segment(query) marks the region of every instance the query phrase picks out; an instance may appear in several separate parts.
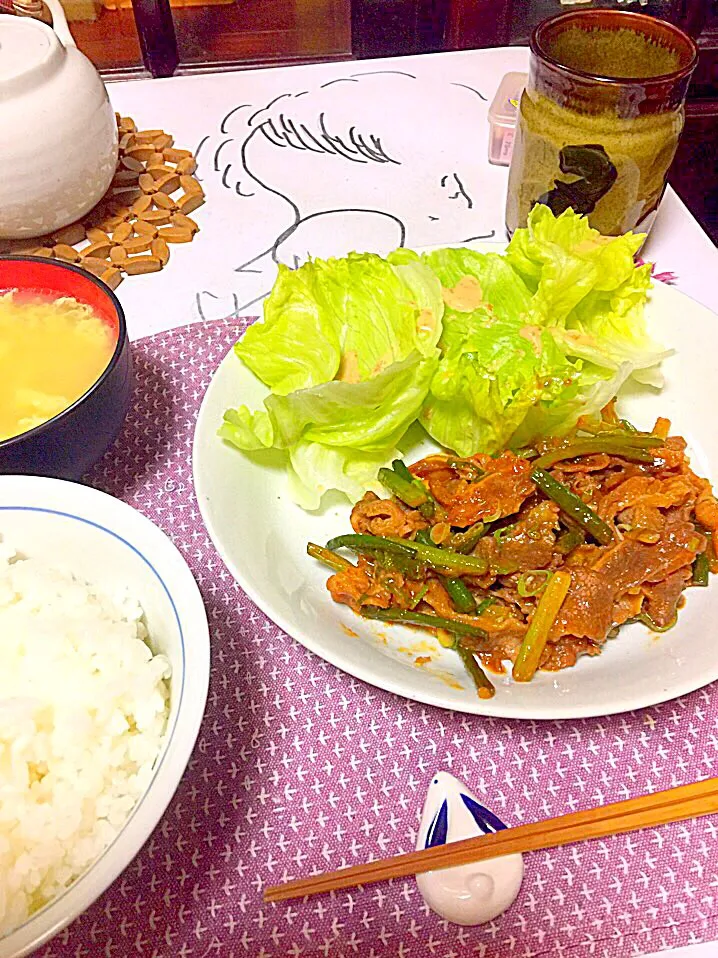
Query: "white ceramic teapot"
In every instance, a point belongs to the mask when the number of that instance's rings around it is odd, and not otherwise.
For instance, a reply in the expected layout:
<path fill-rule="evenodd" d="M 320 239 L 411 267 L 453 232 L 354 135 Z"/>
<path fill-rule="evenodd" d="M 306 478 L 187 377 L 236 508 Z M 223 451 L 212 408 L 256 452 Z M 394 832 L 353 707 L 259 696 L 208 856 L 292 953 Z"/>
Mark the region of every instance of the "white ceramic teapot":
<path fill-rule="evenodd" d="M 78 220 L 100 200 L 110 185 L 117 163 L 118 138 L 115 118 L 104 84 L 91 62 L 78 50 L 71 35 L 59 0 L 45 0 L 53 18 L 53 27 L 28 17 L 0 15 L 0 239 L 30 238 L 49 233 Z"/>

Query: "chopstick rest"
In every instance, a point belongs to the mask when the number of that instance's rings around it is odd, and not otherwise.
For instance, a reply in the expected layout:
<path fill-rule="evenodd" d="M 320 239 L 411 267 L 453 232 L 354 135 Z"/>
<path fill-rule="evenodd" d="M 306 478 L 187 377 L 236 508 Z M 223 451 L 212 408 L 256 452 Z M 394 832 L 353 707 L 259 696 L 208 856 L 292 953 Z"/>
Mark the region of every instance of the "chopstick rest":
<path fill-rule="evenodd" d="M 718 777 L 619 802 L 501 831 L 429 848 L 335 871 L 292 881 L 265 889 L 264 901 L 278 901 L 412 875 L 437 869 L 453 867 L 494 858 L 501 855 L 545 849 L 647 828 L 718 813 Z"/>
<path fill-rule="evenodd" d="M 418 874 L 416 880 L 420 893 L 430 908 L 445 919 L 461 925 L 476 925 L 491 921 L 513 904 L 519 892 L 524 872 L 522 854 L 515 853 L 496 858 Z M 428 788 L 416 845 L 418 851 L 474 837 L 503 831 L 507 826 L 495 815 L 481 804 L 478 798 L 458 779 L 446 772 L 436 772 Z"/>

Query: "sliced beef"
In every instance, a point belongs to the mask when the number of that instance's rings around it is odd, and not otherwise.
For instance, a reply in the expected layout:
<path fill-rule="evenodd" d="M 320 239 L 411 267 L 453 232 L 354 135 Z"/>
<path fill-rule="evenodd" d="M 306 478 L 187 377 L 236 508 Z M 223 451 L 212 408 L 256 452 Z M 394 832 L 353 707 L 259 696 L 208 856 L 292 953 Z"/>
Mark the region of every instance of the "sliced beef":
<path fill-rule="evenodd" d="M 547 644 L 541 659 L 540 668 L 546 671 L 556 671 L 573 666 L 581 655 L 587 654 L 592 656 L 600 654 L 601 648 L 589 639 L 566 636 L 553 643 Z"/>
<path fill-rule="evenodd" d="M 651 586 L 645 590 L 645 604 L 643 608 L 652 621 L 660 628 L 666 628 L 675 620 L 679 599 L 691 576 L 690 569 L 684 569 Z"/>
<path fill-rule="evenodd" d="M 579 638 L 587 638 L 597 643 L 603 643 L 613 624 L 613 608 L 616 591 L 614 585 L 606 575 L 581 567 L 577 567 L 570 570 L 571 580 L 570 587 L 549 635 L 549 642 L 554 642 L 567 635 Z"/>
<path fill-rule="evenodd" d="M 503 575 L 535 569 L 544 569 L 552 564 L 556 540 L 556 533 L 559 528 L 559 510 L 555 503 L 548 501 L 543 501 L 525 511 L 520 519 L 503 531 L 498 541 L 492 536 L 488 536 L 481 540 L 476 551 L 487 559 L 490 567 L 496 574 Z"/>
<path fill-rule="evenodd" d="M 599 514 L 605 520 L 611 520 L 618 513 L 630 506 L 635 506 L 640 503 L 657 508 L 664 509 L 683 505 L 695 495 L 692 484 L 681 476 L 660 480 L 650 476 L 634 476 L 623 482 L 603 497 L 599 507 Z"/>
<path fill-rule="evenodd" d="M 634 618 L 641 612 L 644 600 L 644 594 L 636 589 L 634 592 L 627 592 L 618 597 L 613 607 L 612 616 L 614 625 L 621 625 L 630 619 Z"/>
<path fill-rule="evenodd" d="M 383 536 L 392 536 L 407 537 L 419 529 L 427 527 L 427 523 L 416 510 L 406 508 L 396 501 L 389 499 L 381 499 L 369 491 L 353 508 L 351 514 L 351 525 L 356 533 Z"/>
<path fill-rule="evenodd" d="M 364 559 L 360 558 L 357 566 L 351 566 L 347 569 L 333 575 L 327 580 L 327 587 L 334 601 L 347 605 L 358 612 L 362 605 L 372 605 L 382 608 L 389 608 L 392 603 L 392 596 L 390 591 L 378 583 L 371 573 L 371 568 Z"/>
<path fill-rule="evenodd" d="M 616 545 L 605 550 L 593 567 L 611 581 L 617 594 L 647 582 L 657 582 L 692 564 L 697 554 L 705 548 L 706 538 L 697 533 L 692 523 L 676 514 L 667 524 L 659 541 L 654 544 L 647 544 L 631 539 L 625 539 Z"/>
<path fill-rule="evenodd" d="M 478 521 L 490 518 L 494 519 L 515 514 L 535 489 L 530 476 L 531 465 L 527 460 L 505 453 L 495 458 L 479 454 L 471 459 L 485 475 L 474 482 L 461 477 L 459 470 L 447 467 L 447 459 L 440 457 L 431 457 L 418 467 L 412 467 L 414 474 L 426 479 L 432 494 L 447 511 L 447 520 L 452 526 L 464 528 Z"/>

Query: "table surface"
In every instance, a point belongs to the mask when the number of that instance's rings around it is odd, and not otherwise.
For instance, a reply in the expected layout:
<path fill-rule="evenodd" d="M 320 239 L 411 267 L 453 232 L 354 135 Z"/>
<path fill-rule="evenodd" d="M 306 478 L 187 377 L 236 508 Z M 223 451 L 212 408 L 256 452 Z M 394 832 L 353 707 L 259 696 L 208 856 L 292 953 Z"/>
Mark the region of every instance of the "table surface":
<path fill-rule="evenodd" d="M 489 165 L 487 109 L 505 72 L 526 70 L 528 53 L 523 47 L 235 72 L 193 77 L 111 83 L 109 92 L 116 111 L 133 117 L 140 128 L 163 128 L 174 135 L 176 145 L 198 151 L 199 171 L 208 203 L 193 215 L 202 230 L 191 244 L 173 247 L 170 261 L 163 273 L 128 278 L 118 290 L 132 339 L 197 320 L 257 313 L 262 296 L 270 289 L 279 263 L 296 265 L 309 255 L 343 255 L 354 248 L 387 252 L 398 245 L 414 247 L 505 241 L 503 218 L 507 168 Z M 718 262 L 717 250 L 674 192 L 669 188 L 644 249 L 643 257 L 656 263 L 657 271 L 673 271 L 677 288 L 718 312 L 718 286 L 711 280 Z M 671 951 L 672 958 L 715 958 L 716 945 L 706 944 Z"/>

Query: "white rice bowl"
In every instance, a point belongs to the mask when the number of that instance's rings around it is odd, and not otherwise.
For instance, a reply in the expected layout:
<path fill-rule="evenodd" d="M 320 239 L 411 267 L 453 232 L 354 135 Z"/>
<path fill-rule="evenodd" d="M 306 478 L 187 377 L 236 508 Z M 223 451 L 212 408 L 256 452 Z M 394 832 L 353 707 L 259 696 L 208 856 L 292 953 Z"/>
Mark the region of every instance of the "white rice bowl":
<path fill-rule="evenodd" d="M 125 869 L 147 841 L 174 795 L 192 752 L 204 711 L 209 681 L 210 647 L 206 612 L 196 582 L 178 549 L 150 520 L 124 502 L 79 483 L 23 475 L 0 475 L 0 608 L 0 905 L 0 958 L 28 956 L 90 906 Z M 23 616 L 41 597 L 46 631 L 36 628 L 38 615 L 32 614 L 33 630 L 14 626 L 15 638 L 9 637 L 7 566 L 31 559 L 33 563 L 13 569 L 12 593 L 23 592 Z M 82 666 L 74 661 L 74 652 L 82 652 Z M 10 546 L 18 552 L 10 562 Z"/>
<path fill-rule="evenodd" d="M 148 784 L 162 745 L 168 715 L 170 664 L 165 655 L 151 653 L 140 603 L 125 589 L 112 596 L 39 559 L 18 559 L 0 545 L 0 935 L 7 933 L 60 893 L 95 860 L 114 839 Z"/>

